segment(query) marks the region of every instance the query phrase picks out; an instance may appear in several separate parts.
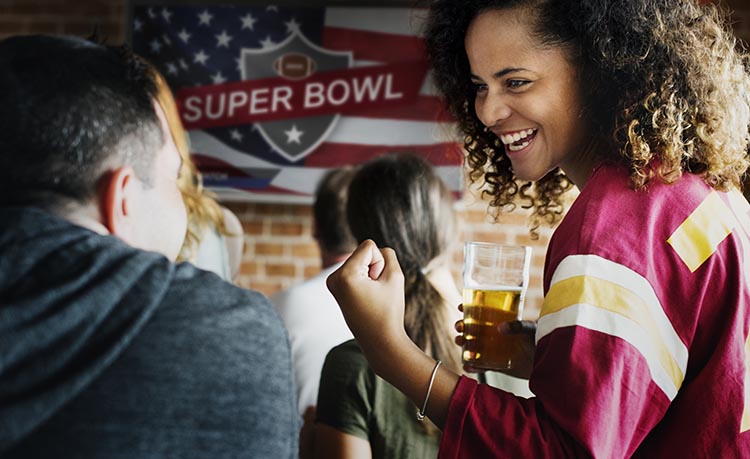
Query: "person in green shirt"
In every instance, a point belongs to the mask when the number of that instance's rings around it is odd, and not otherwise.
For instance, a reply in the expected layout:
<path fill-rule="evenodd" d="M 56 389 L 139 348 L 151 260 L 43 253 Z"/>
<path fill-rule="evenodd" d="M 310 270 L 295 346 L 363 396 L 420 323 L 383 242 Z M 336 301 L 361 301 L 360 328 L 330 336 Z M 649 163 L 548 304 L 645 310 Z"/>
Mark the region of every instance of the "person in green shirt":
<path fill-rule="evenodd" d="M 461 371 L 460 348 L 453 343 L 453 324 L 461 317 L 456 307 L 462 300 L 449 267 L 453 244 L 458 242 L 452 196 L 431 165 L 419 157 L 411 154 L 394 154 L 379 157 L 363 165 L 353 178 L 349 190 L 347 216 L 352 233 L 359 242 L 372 238 L 379 246 L 392 247 L 397 251 L 404 275 L 406 306 L 404 326 L 412 341 L 431 356 L 457 372 Z M 416 415 L 418 408 L 404 395 L 373 372 L 354 339 L 332 349 L 327 356 L 322 372 L 318 397 L 315 433 L 315 457 L 390 458 L 436 458 L 441 432 L 427 419 L 418 422 Z"/>

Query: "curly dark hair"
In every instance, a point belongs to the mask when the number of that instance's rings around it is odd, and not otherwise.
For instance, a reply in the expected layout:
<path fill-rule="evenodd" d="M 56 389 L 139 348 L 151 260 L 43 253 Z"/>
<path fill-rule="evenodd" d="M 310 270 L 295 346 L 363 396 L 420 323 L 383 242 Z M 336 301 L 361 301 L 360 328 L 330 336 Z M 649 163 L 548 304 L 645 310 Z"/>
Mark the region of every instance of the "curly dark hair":
<path fill-rule="evenodd" d="M 564 193 L 573 185 L 558 167 L 535 182 L 518 182 L 502 144 L 478 119 L 474 105 L 476 91 L 470 77 L 470 68 L 464 45 L 467 29 L 474 18 L 488 9 L 526 8 L 532 19 L 532 34 L 543 47 L 561 47 L 578 73 L 585 117 L 590 123 L 589 130 L 598 149 L 609 153 L 602 160 L 624 162 L 629 168 L 632 187 L 642 189 L 654 177 L 671 184 L 684 173 L 698 174 L 715 189 L 740 188 L 747 167 L 750 118 L 750 79 L 747 53 L 739 47 L 729 26 L 728 15 L 712 4 L 701 4 L 693 0 L 437 0 L 431 3 L 425 33 L 427 52 L 433 68 L 435 82 L 462 134 L 472 181 L 485 180 L 484 196 L 490 196 L 490 206 L 496 210 L 512 210 L 520 198 L 523 207 L 533 208 L 529 226 L 534 235 L 542 222 L 553 224 L 560 220 L 564 209 Z"/>

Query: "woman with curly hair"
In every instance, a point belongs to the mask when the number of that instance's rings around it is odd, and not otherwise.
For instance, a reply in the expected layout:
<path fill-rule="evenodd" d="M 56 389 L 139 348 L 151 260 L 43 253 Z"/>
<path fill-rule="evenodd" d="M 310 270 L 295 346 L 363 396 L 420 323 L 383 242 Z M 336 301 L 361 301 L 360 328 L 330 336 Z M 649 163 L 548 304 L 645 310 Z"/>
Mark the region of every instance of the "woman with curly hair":
<path fill-rule="evenodd" d="M 535 335 L 536 347 L 528 383 L 537 397 L 527 400 L 476 383 L 440 365 L 412 344 L 403 330 L 403 276 L 394 252 L 366 241 L 328 282 L 370 366 L 426 412 L 443 431 L 439 457 L 750 457 L 750 207 L 739 190 L 748 166 L 747 148 L 750 137 L 750 79 L 747 56 L 737 46 L 724 18 L 714 5 L 688 0 L 437 0 L 432 3 L 426 31 L 427 48 L 438 87 L 462 131 L 473 179 L 483 179 L 493 207 L 504 210 L 520 203 L 532 208 L 532 230 L 544 222 L 559 223 L 548 248 L 544 279 L 545 297 Z M 573 185 L 581 191 L 563 219 L 562 193 Z"/>

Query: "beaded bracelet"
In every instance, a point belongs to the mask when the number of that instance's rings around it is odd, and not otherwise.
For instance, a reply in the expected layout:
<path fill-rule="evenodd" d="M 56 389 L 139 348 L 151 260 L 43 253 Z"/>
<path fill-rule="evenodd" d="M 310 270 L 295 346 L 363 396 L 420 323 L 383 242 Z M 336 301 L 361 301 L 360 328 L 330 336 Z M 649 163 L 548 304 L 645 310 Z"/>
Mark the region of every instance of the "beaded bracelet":
<path fill-rule="evenodd" d="M 418 421 L 423 421 L 425 417 L 425 411 L 427 404 L 438 368 L 442 363 L 439 359 L 435 365 L 432 372 L 427 391 L 423 405 L 421 409 L 417 412 L 416 417 Z"/>

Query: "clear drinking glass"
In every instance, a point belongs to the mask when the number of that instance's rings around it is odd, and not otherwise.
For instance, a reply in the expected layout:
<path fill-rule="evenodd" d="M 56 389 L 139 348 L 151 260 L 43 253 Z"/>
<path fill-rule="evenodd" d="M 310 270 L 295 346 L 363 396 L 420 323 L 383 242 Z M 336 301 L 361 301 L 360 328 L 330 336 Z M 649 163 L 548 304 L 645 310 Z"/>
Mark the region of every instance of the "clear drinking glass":
<path fill-rule="evenodd" d="M 463 362 L 477 368 L 492 370 L 511 369 L 522 354 L 524 335 L 499 334 L 498 327 L 503 322 L 521 320 L 525 295 L 528 285 L 531 254 L 531 247 L 479 242 L 467 242 L 464 247 L 463 300 L 465 344 L 463 348 L 462 357 Z"/>

